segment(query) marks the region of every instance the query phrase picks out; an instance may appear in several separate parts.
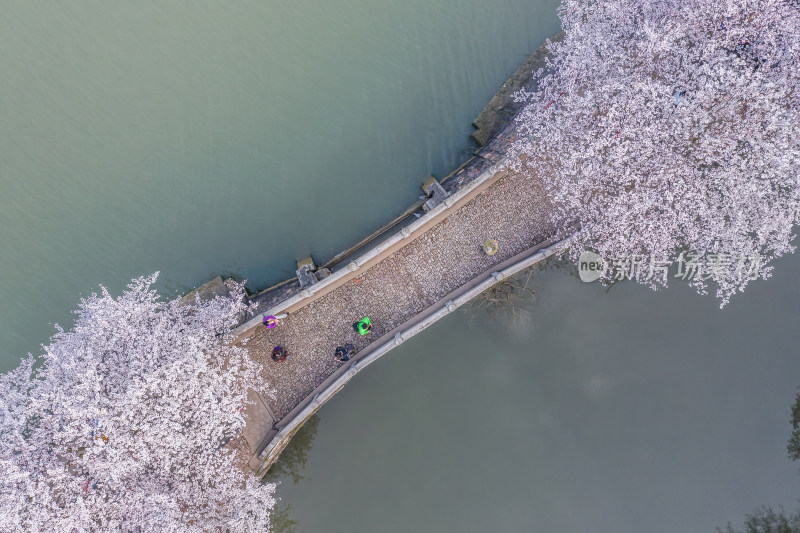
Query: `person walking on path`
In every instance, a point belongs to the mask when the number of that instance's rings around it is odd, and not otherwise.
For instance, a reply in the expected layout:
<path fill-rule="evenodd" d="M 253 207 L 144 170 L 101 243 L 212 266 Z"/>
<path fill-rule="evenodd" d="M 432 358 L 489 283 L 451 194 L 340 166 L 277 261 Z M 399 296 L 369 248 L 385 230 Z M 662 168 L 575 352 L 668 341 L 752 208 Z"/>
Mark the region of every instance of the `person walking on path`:
<path fill-rule="evenodd" d="M 334 356 L 335 361 L 340 363 L 345 362 L 349 360 L 349 358 L 345 349 L 341 346 L 340 346 L 336 348 Z"/>
<path fill-rule="evenodd" d="M 341 362 L 342 363 L 348 361 L 351 357 L 355 355 L 355 347 L 351 344 L 348 343 L 343 346 L 336 347 L 334 358 L 337 362 Z"/>
<path fill-rule="evenodd" d="M 284 347 L 278 345 L 273 348 L 271 355 L 272 359 L 277 362 L 283 362 L 289 357 L 288 353 Z"/>
<path fill-rule="evenodd" d="M 264 316 L 263 321 L 262 321 L 264 325 L 267 329 L 271 329 L 275 328 L 278 324 L 279 320 L 286 318 L 289 315 L 286 313 L 280 313 L 282 314 Z"/>
<path fill-rule="evenodd" d="M 372 324 L 370 318 L 366 316 L 354 324 L 353 325 L 354 330 L 362 336 L 367 334 L 372 328 Z"/>

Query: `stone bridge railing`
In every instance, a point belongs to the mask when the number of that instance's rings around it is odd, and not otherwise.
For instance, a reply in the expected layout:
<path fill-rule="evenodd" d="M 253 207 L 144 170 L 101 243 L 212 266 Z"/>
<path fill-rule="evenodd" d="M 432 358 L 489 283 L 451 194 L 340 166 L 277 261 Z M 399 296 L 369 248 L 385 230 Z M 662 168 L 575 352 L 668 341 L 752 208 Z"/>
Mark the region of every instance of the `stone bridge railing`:
<path fill-rule="evenodd" d="M 267 471 L 303 424 L 325 403 L 344 387 L 355 375 L 382 356 L 466 303 L 496 283 L 544 260 L 552 255 L 565 249 L 572 237 L 568 237 L 558 240 L 552 239 L 539 244 L 509 259 L 469 281 L 393 330 L 387 333 L 360 351 L 349 366 L 344 366 L 339 369 L 315 389 L 289 413 L 278 422 L 268 437 L 268 441 L 257 457 L 257 477 L 263 477 Z"/>

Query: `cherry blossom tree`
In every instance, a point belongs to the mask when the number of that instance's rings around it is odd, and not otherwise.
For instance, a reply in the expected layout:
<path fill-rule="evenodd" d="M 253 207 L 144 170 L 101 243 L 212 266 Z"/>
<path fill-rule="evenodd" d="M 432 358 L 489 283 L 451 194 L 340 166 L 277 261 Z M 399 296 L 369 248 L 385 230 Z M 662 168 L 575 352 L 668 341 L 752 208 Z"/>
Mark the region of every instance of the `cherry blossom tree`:
<path fill-rule="evenodd" d="M 28 394 L 31 387 L 33 359 L 28 356 L 18 368 L 11 372 L 0 376 L 0 473 L 0 531 L 22 531 L 24 525 L 19 510 L 24 508 L 27 499 L 32 493 L 33 488 L 26 472 L 24 460 L 33 449 L 25 437 L 25 429 L 27 417 Z"/>
<path fill-rule="evenodd" d="M 161 300 L 152 288 L 156 275 L 135 280 L 120 297 L 114 298 L 105 289 L 81 301 L 75 326 L 71 331 L 58 330 L 44 351 L 40 368 L 33 374 L 31 358 L 25 361 L 17 370 L 0 378 L 0 463 L 4 471 L 0 486 L 0 531 L 267 531 L 275 486 L 262 484 L 249 472 L 229 442 L 240 434 L 245 422 L 242 411 L 248 388 L 258 387 L 256 366 L 244 348 L 228 343 L 228 335 L 246 308 L 241 284 L 229 283 L 230 297 L 217 297 L 210 301 Z"/>
<path fill-rule="evenodd" d="M 566 38 L 550 44 L 551 57 L 547 68 L 537 73 L 537 90 L 517 95 L 527 103 L 518 118 L 522 135 L 515 146 L 517 168 L 524 168 L 544 180 L 558 223 L 577 222 L 579 229 L 570 253 L 575 260 L 583 250 L 593 250 L 606 260 L 647 255 L 651 262 L 694 257 L 699 268 L 691 282 L 703 293 L 712 282 L 723 305 L 754 278 L 770 276 L 772 259 L 793 251 L 793 228 L 800 210 L 800 90 L 800 4 L 791 0 L 564 0 L 559 10 Z M 656 287 L 667 284 L 667 276 L 646 277 L 639 278 Z M 606 271 L 606 280 L 613 279 L 613 270 Z"/>

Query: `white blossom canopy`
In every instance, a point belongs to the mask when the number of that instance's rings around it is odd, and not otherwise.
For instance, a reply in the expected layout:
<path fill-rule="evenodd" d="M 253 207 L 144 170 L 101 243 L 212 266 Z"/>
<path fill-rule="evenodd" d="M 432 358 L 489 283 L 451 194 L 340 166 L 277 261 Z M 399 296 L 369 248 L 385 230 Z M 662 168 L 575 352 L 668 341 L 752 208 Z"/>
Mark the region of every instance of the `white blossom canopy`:
<path fill-rule="evenodd" d="M 43 363 L 31 381 L 32 360 L 27 360 L 14 372 L 0 378 L 0 462 L 4 474 L 0 480 L 0 531 L 267 531 L 275 486 L 261 483 L 244 470 L 228 441 L 237 436 L 245 423 L 242 412 L 248 387 L 257 387 L 256 367 L 243 348 L 223 342 L 246 308 L 241 285 L 229 284 L 231 297 L 218 297 L 209 302 L 161 301 L 151 287 L 157 276 L 136 279 L 120 297 L 114 298 L 104 289 L 81 302 L 74 328 L 69 332 L 59 329 L 49 345 L 44 347 Z"/>
<path fill-rule="evenodd" d="M 570 252 L 574 257 L 589 248 L 607 260 L 644 255 L 674 259 L 679 253 L 704 255 L 717 265 L 692 280 L 701 293 L 713 281 L 722 306 L 750 280 L 742 274 L 742 260 L 748 258 L 758 277 L 768 277 L 772 259 L 792 251 L 793 228 L 800 210 L 800 115 L 799 67 L 800 49 L 800 8 L 795 0 L 563 0 L 560 11 L 566 38 L 550 44 L 551 57 L 548 67 L 538 73 L 538 90 L 518 95 L 527 104 L 518 119 L 524 134 L 515 146 L 517 155 L 524 155 L 528 169 L 544 179 L 559 223 L 578 222 L 580 228 Z M 647 282 L 660 286 L 665 282 L 655 278 Z"/>

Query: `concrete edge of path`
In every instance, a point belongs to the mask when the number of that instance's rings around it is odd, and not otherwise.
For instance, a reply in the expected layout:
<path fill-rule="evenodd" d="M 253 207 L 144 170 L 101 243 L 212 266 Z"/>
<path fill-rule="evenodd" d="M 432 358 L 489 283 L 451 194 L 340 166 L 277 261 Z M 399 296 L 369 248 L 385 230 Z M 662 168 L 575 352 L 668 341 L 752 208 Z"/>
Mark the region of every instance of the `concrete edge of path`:
<path fill-rule="evenodd" d="M 505 167 L 508 158 L 504 158 L 487 169 L 477 178 L 461 189 L 448 196 L 445 201 L 386 240 L 363 254 L 327 277 L 296 295 L 257 315 L 241 325 L 232 332 L 236 343 L 251 336 L 262 323 L 263 317 L 283 313 L 292 313 L 313 302 L 353 279 L 426 233 L 431 228 L 462 207 L 508 173 Z"/>
<path fill-rule="evenodd" d="M 466 303 L 493 285 L 565 249 L 572 239 L 571 235 L 560 240 L 552 238 L 542 242 L 514 256 L 473 278 L 399 326 L 385 334 L 359 352 L 350 365 L 339 368 L 309 394 L 290 412 L 274 425 L 275 429 L 266 437 L 270 440 L 250 458 L 249 464 L 253 467 L 257 463 L 256 476 L 262 478 L 303 424 L 323 405 L 338 392 L 359 372 L 400 344 L 417 334 Z"/>

